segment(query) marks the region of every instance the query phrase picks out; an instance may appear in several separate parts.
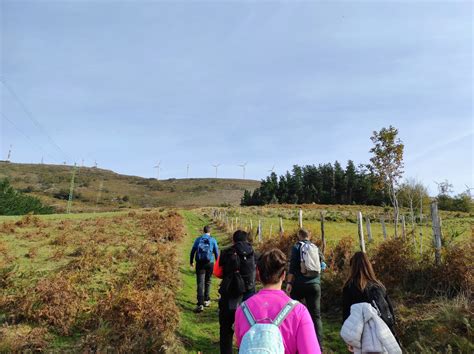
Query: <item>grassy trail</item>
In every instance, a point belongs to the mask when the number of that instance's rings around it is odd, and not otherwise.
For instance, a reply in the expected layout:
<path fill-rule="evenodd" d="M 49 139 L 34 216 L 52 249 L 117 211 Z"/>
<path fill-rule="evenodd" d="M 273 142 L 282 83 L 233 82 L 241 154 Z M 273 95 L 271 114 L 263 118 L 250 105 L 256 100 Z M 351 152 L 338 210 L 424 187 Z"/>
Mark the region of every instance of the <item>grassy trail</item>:
<path fill-rule="evenodd" d="M 192 211 L 181 211 L 185 220 L 186 236 L 180 246 L 179 252 L 181 256 L 180 271 L 182 275 L 182 287 L 178 293 L 177 302 L 181 311 L 181 321 L 178 333 L 187 353 L 195 353 L 200 352 L 204 354 L 213 353 L 219 353 L 219 333 L 218 310 L 217 299 L 218 301 L 218 287 L 220 280 L 214 277 L 212 281 L 211 290 L 211 297 L 212 303 L 210 308 L 206 308 L 204 312 L 196 315 L 193 311 L 196 305 L 196 283 L 195 272 L 189 268 L 189 255 L 194 239 L 202 233 L 202 228 L 207 224 L 211 224 L 212 221 Z M 346 348 L 339 335 L 340 325 L 340 319 L 327 316 L 323 312 L 324 342 L 325 353 L 338 353 L 345 352 Z M 224 248 L 229 245 L 230 241 L 229 237 L 215 227 L 211 232 L 213 236 L 217 239 L 220 249 Z"/>
<path fill-rule="evenodd" d="M 207 224 L 211 224 L 210 220 L 191 211 L 183 211 L 182 214 L 185 219 L 186 236 L 180 246 L 180 271 L 182 275 L 182 287 L 178 293 L 177 302 L 181 311 L 181 321 L 178 334 L 185 347 L 186 352 L 193 353 L 202 352 L 203 354 L 212 353 L 219 353 L 219 333 L 218 310 L 218 286 L 221 281 L 213 276 L 211 288 L 211 306 L 201 313 L 197 314 L 193 312 L 196 305 L 196 279 L 194 270 L 191 270 L 189 264 L 189 255 L 194 239 L 202 233 L 202 228 Z M 220 248 L 228 243 L 228 237 L 215 228 L 211 232 L 218 242 Z"/>

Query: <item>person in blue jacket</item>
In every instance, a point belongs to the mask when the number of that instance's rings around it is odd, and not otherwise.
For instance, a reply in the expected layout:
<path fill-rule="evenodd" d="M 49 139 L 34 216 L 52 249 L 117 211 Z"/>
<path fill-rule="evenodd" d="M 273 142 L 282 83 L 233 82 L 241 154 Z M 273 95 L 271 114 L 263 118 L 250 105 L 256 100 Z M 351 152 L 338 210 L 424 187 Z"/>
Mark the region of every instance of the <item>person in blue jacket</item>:
<path fill-rule="evenodd" d="M 210 293 L 211 279 L 213 272 L 214 263 L 218 258 L 219 253 L 217 241 L 210 235 L 210 226 L 206 225 L 204 228 L 204 234 L 195 240 L 190 255 L 190 264 L 193 268 L 195 260 L 197 285 L 197 305 L 194 312 L 202 312 L 205 307 L 209 307 L 211 303 L 210 298 Z"/>

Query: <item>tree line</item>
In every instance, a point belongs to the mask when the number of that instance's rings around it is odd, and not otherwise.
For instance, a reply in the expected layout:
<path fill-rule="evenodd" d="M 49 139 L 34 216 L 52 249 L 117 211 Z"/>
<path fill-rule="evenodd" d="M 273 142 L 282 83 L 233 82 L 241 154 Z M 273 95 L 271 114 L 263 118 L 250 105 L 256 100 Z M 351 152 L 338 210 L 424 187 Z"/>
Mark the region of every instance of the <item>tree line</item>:
<path fill-rule="evenodd" d="M 291 172 L 287 171 L 285 175 L 279 177 L 274 173 L 262 180 L 260 187 L 251 192 L 246 190 L 241 201 L 241 205 L 260 205 L 281 203 L 296 204 L 310 203 L 327 204 L 346 204 L 387 205 L 390 201 L 386 189 L 377 187 L 377 176 L 371 166 L 362 164 L 356 166 L 353 161 L 349 160 L 344 169 L 338 161 L 333 164 L 329 163 L 316 165 L 294 166 Z"/>

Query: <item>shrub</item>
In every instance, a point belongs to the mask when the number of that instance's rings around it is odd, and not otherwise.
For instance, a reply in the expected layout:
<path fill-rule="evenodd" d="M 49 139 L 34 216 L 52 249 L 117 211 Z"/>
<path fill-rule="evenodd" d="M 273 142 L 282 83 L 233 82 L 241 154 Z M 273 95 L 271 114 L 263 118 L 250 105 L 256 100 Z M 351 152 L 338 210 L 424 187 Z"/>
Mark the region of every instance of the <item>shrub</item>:
<path fill-rule="evenodd" d="M 52 277 L 40 280 L 36 286 L 29 292 L 19 299 L 16 310 L 28 319 L 36 321 L 41 324 L 53 326 L 58 333 L 65 335 L 69 335 L 81 309 L 81 305 L 86 296 L 80 290 L 73 286 L 71 282 L 66 276 L 67 275 L 61 272 Z"/>
<path fill-rule="evenodd" d="M 5 179 L 0 181 L 0 215 L 22 215 L 30 213 L 43 214 L 50 214 L 53 212 L 53 208 L 42 204 L 42 203 L 38 198 L 24 194 L 14 189 L 10 185 L 9 180 Z"/>

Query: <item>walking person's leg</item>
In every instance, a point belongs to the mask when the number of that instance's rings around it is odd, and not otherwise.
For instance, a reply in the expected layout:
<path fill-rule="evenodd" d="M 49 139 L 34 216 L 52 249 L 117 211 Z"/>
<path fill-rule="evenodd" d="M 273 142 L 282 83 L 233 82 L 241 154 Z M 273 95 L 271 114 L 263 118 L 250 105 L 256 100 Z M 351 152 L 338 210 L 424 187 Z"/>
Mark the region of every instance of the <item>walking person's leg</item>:
<path fill-rule="evenodd" d="M 315 329 L 319 344 L 322 348 L 323 333 L 323 329 L 321 317 L 321 309 L 320 305 L 321 295 L 321 288 L 320 284 L 305 284 L 305 298 L 307 307 L 314 324 Z"/>
<path fill-rule="evenodd" d="M 232 354 L 233 341 L 233 337 L 234 331 L 232 326 L 233 326 L 235 319 L 235 310 L 231 310 L 229 307 L 229 302 L 225 299 L 221 298 L 219 301 L 219 313 L 220 335 L 220 354 Z"/>
<path fill-rule="evenodd" d="M 202 311 L 202 308 L 204 304 L 204 292 L 205 274 L 205 270 L 201 265 L 197 264 L 196 265 L 196 270 L 197 290 L 197 304 L 196 311 Z"/>
<path fill-rule="evenodd" d="M 204 301 L 204 306 L 209 306 L 210 304 L 210 292 L 211 282 L 213 271 L 214 264 L 212 263 L 208 263 L 205 268 L 205 282 Z"/>

